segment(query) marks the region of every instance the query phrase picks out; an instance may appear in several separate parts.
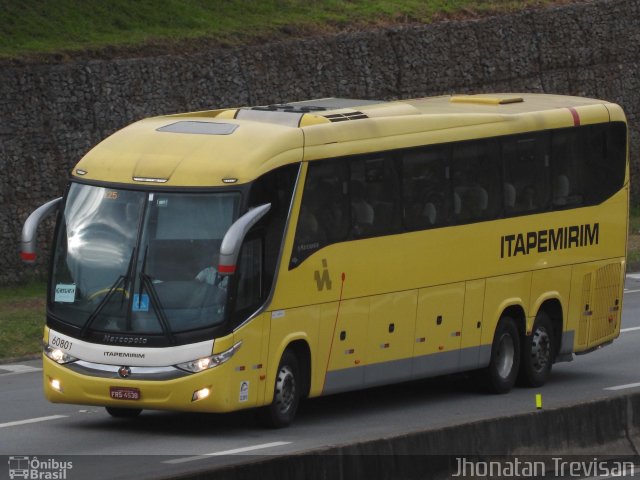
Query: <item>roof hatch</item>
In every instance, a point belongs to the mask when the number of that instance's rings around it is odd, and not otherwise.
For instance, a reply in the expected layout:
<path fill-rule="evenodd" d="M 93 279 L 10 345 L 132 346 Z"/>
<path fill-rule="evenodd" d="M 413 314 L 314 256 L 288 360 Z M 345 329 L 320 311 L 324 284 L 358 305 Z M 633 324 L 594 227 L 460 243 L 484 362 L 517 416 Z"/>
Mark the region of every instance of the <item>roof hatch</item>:
<path fill-rule="evenodd" d="M 524 101 L 522 97 L 517 97 L 513 96 L 507 97 L 501 97 L 478 95 L 460 95 L 451 97 L 450 102 L 455 103 L 466 103 L 488 105 L 501 105 L 517 103 L 521 103 Z"/>

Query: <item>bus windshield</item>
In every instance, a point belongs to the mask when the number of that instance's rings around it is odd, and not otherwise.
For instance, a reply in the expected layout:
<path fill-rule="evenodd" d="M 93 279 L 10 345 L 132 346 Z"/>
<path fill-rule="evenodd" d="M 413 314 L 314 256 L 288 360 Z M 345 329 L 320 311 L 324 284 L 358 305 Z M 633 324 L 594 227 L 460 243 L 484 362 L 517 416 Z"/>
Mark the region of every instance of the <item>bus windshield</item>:
<path fill-rule="evenodd" d="M 222 237 L 239 214 L 240 193 L 154 193 L 71 184 L 55 245 L 49 311 L 53 317 L 86 331 L 135 334 L 171 334 L 215 326 L 224 321 L 227 297 L 226 280 L 219 275 L 216 269 Z"/>

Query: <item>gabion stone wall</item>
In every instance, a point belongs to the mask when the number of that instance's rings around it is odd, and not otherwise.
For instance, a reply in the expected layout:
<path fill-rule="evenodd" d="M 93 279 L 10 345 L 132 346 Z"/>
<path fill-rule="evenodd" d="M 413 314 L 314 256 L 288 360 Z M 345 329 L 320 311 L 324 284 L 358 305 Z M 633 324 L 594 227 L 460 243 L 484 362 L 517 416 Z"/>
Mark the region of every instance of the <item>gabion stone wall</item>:
<path fill-rule="evenodd" d="M 14 283 L 47 272 L 48 252 L 46 246 L 52 238 L 52 221 L 40 230 L 39 239 L 43 253 L 35 267 L 22 266 L 18 258 L 21 227 L 29 212 L 47 200 L 62 194 L 71 168 L 93 145 L 123 126 L 144 117 L 185 111 L 301 100 L 331 96 L 380 99 L 395 99 L 450 93 L 487 92 L 545 92 L 601 98 L 621 104 L 626 111 L 631 132 L 632 176 L 638 172 L 640 93 L 640 3 L 636 0 L 600 0 L 483 19 L 353 33 L 239 48 L 220 48 L 196 53 L 110 60 L 83 60 L 54 65 L 0 66 L 0 284 Z"/>

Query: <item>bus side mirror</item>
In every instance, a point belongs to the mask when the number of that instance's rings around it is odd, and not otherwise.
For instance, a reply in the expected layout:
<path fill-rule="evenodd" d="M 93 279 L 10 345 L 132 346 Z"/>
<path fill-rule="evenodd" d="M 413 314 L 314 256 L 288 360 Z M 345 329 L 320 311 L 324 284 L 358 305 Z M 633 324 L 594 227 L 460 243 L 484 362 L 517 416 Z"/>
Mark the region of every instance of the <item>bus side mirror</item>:
<path fill-rule="evenodd" d="M 22 243 L 20 256 L 23 262 L 31 264 L 35 262 L 37 256 L 36 253 L 36 235 L 37 229 L 41 222 L 50 214 L 57 209 L 59 202 L 62 200 L 61 196 L 42 205 L 30 214 L 25 223 L 22 230 Z"/>
<path fill-rule="evenodd" d="M 221 243 L 218 270 L 218 273 L 222 275 L 231 275 L 235 273 L 239 254 L 243 241 L 250 228 L 254 225 L 270 210 L 272 204 L 268 203 L 254 208 L 250 210 L 232 224 L 226 233 Z"/>

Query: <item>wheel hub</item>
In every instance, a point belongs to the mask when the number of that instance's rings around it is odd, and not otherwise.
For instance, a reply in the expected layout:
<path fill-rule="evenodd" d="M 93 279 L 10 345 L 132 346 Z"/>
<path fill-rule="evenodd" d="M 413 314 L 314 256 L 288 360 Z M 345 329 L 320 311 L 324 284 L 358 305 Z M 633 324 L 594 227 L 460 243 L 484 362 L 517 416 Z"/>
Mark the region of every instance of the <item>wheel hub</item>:
<path fill-rule="evenodd" d="M 280 413 L 286 414 L 294 404 L 296 391 L 295 377 L 291 369 L 287 364 L 280 369 L 276 383 L 275 396 L 275 402 Z"/>
<path fill-rule="evenodd" d="M 543 328 L 537 328 L 533 333 L 531 353 L 532 365 L 533 369 L 537 372 L 540 372 L 547 368 L 550 362 L 551 351 L 550 344 L 550 338 L 548 332 Z"/>

